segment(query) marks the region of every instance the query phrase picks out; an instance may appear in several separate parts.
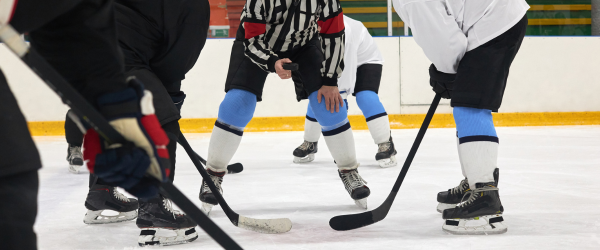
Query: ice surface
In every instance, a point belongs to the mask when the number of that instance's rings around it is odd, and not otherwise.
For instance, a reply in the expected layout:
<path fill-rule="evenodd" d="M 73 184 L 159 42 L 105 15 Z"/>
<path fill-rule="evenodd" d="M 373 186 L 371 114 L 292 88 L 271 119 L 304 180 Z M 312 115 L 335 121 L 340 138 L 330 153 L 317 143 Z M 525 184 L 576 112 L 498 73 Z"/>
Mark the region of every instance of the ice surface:
<path fill-rule="evenodd" d="M 504 218 L 509 233 L 492 236 L 455 236 L 443 232 L 441 215 L 436 210 L 436 194 L 458 184 L 462 178 L 457 154 L 454 129 L 429 129 L 387 218 L 376 224 L 352 231 L 338 232 L 331 229 L 327 222 L 335 215 L 362 212 L 349 197 L 337 175 L 335 165 L 322 138 L 314 162 L 302 165 L 292 163 L 292 150 L 303 142 L 302 132 L 245 133 L 240 147 L 233 161 L 244 163 L 244 173 L 226 176 L 223 183 L 224 195 L 231 207 L 240 214 L 254 218 L 290 218 L 294 225 L 290 232 L 278 235 L 259 234 L 233 226 L 219 207 L 213 207 L 210 217 L 245 249 L 529 249 L 600 249 L 600 126 L 575 126 L 571 127 L 525 127 L 497 128 L 500 139 L 500 192 L 505 210 Z M 62 137 L 36 137 L 36 141 L 43 159 L 44 167 L 40 172 L 39 212 L 35 229 L 38 234 L 39 249 L 137 249 L 138 230 L 134 221 L 107 225 L 86 225 L 82 222 L 85 212 L 84 202 L 87 192 L 88 178 L 86 174 L 75 175 L 68 172 L 65 159 L 67 145 Z M 374 158 L 377 149 L 367 131 L 355 131 L 357 155 L 361 164 L 360 173 L 370 186 L 369 208 L 374 209 L 388 195 L 417 132 L 412 130 L 392 130 L 398 153 L 399 166 L 386 169 L 380 168 Z M 183 150 L 178 150 L 175 185 L 199 206 L 198 193 L 202 179 Z M 218 245 L 199 228 L 199 239 L 189 244 L 166 247 L 164 249 L 221 249 Z M 200 155 L 206 156 L 210 134 L 187 134 L 188 141 Z"/>

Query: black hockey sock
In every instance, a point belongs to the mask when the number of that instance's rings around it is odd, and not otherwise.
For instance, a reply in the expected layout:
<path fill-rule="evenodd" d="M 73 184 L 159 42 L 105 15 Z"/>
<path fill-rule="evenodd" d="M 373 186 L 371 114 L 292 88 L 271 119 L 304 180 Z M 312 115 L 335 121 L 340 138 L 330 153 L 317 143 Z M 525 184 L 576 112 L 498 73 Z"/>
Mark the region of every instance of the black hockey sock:
<path fill-rule="evenodd" d="M 112 185 L 108 183 L 103 181 L 95 175 L 90 173 L 89 178 L 89 188 L 91 188 L 94 184 L 103 185 L 112 186 Z"/>
<path fill-rule="evenodd" d="M 76 124 L 71 119 L 67 114 L 66 118 L 65 123 L 64 129 L 65 127 L 65 134 L 66 140 L 70 145 L 82 147 L 83 139 L 84 136 Z"/>

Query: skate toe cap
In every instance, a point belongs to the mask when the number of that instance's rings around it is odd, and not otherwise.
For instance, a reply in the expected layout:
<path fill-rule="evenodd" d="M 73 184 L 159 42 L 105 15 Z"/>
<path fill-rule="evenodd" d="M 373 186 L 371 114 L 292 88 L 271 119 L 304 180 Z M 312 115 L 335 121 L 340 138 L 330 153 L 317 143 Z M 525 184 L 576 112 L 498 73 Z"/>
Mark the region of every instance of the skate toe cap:
<path fill-rule="evenodd" d="M 442 191 L 444 192 L 439 192 L 437 195 L 437 201 L 443 203 L 445 203 L 448 196 L 448 192 L 446 191 Z"/>
<path fill-rule="evenodd" d="M 450 209 L 443 210 L 442 215 L 443 219 L 451 219 L 455 217 L 454 213 L 455 209 L 456 208 L 448 208 Z"/>

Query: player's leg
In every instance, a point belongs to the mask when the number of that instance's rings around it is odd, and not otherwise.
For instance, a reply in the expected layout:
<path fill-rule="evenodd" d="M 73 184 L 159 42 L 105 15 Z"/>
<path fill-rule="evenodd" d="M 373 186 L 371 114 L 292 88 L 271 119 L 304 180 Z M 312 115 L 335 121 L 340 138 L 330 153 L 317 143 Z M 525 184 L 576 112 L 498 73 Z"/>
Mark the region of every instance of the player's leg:
<path fill-rule="evenodd" d="M 65 134 L 66 140 L 68 144 L 67 156 L 66 160 L 68 161 L 69 165 L 68 171 L 75 174 L 79 174 L 84 162 L 82 152 L 82 147 L 84 134 L 83 134 L 78 126 L 73 122 L 68 113 L 73 111 L 69 110 L 66 116 L 65 121 Z"/>
<path fill-rule="evenodd" d="M 375 157 L 381 167 L 389 167 L 396 166 L 397 162 L 395 157 L 396 153 L 391 134 L 388 116 L 383 105 L 379 99 L 378 92 L 381 80 L 382 68 L 382 64 L 364 64 L 357 68 L 357 77 L 353 95 L 355 95 L 357 103 L 363 114 L 366 119 L 368 127 L 374 141 L 378 146 L 378 151 Z"/>
<path fill-rule="evenodd" d="M 316 119 L 321 126 L 321 130 L 328 148 L 338 167 L 338 173 L 346 189 L 352 198 L 359 207 L 366 208 L 366 198 L 370 195 L 370 191 L 365 182 L 358 173 L 357 169 L 359 165 L 356 158 L 355 145 L 351 127 L 347 115 L 347 104 L 340 105 L 339 112 L 331 112 L 326 109 L 325 101 L 318 102 L 318 91 L 322 86 L 322 80 L 321 71 L 323 56 L 320 42 L 317 36 L 315 38 L 293 55 L 290 57 L 292 61 L 299 64 L 299 72 L 301 75 L 301 79 L 294 79 L 295 83 L 302 86 L 302 89 L 296 88 L 298 99 L 302 98 L 304 93 L 308 93 L 309 104 L 314 114 Z M 302 80 L 299 84 L 298 80 Z"/>
<path fill-rule="evenodd" d="M 497 163 L 499 140 L 494 127 L 491 112 L 497 112 L 501 104 L 510 66 L 519 49 L 527 27 L 527 19 L 525 16 L 521 21 L 503 34 L 473 50 L 466 53 L 459 66 L 452 95 L 451 103 L 457 128 L 459 142 L 458 149 L 464 174 L 470 190 L 463 196 L 463 202 L 455 207 L 443 211 L 443 217 L 446 221 L 442 228 L 446 231 L 455 234 L 495 234 L 507 232 L 507 227 L 502 222 L 504 209 L 499 197 L 497 170 Z"/>
<path fill-rule="evenodd" d="M 208 151 L 207 164 L 207 171 L 215 185 L 222 191 L 221 185 L 224 177 L 227 171 L 227 166 L 235 153 L 241 141 L 244 129 L 253 116 L 257 101 L 261 101 L 263 88 L 268 73 L 264 71 L 245 56 L 243 43 L 245 31 L 241 23 L 239 27 L 236 39 L 232 47 L 230 62 L 225 88 L 227 93 L 219 108 L 218 117 L 212 132 Z M 199 196 L 200 199 L 203 203 L 203 209 L 209 213 L 212 206 L 218 203 L 212 192 L 203 180 Z"/>
<path fill-rule="evenodd" d="M 37 170 L 42 167 L 38 151 L 30 135 L 26 121 L 19 108 L 15 98 L 10 90 L 2 72 L 0 70 L 0 115 L 0 137 L 3 141 L 0 145 L 0 187 L 0 222 L 1 231 L 0 236 L 0 246 L 4 249 L 36 249 L 36 235 L 33 229 L 37 211 L 38 178 Z"/>
<path fill-rule="evenodd" d="M 293 151 L 294 158 L 293 163 L 303 163 L 310 162 L 314 160 L 314 155 L 318 150 L 318 141 L 320 137 L 321 131 L 321 127 L 317 121 L 310 105 L 310 103 L 307 108 L 307 111 L 305 119 L 304 136 L 304 142 L 298 147 Z"/>

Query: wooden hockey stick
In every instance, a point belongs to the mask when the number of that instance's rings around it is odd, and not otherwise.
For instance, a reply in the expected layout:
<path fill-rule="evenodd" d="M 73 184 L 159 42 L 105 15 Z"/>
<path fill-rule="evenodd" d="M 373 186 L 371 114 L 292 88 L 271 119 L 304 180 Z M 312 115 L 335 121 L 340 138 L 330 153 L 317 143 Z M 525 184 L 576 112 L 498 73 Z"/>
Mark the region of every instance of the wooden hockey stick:
<path fill-rule="evenodd" d="M 75 114 L 90 124 L 107 143 L 112 144 L 126 141 L 124 137 L 112 127 L 100 113 L 85 99 L 59 74 L 38 54 L 33 50 L 28 48 L 27 44 L 10 25 L 0 26 L 0 39 L 27 65 L 56 93 L 60 96 L 62 100 L 65 104 L 69 105 Z M 160 190 L 169 198 L 202 228 L 210 236 L 225 249 L 243 249 L 223 231 L 209 218 L 202 212 L 182 193 L 169 181 L 160 183 Z"/>
<path fill-rule="evenodd" d="M 286 218 L 270 219 L 254 219 L 240 215 L 231 209 L 217 188 L 199 160 L 199 156 L 195 153 L 182 133 L 180 133 L 178 143 L 182 145 L 199 172 L 208 185 L 220 205 L 227 216 L 233 224 L 238 227 L 257 232 L 273 234 L 276 233 L 282 233 L 290 231 L 292 227 L 292 223 L 290 219 Z"/>
<path fill-rule="evenodd" d="M 357 214 L 344 215 L 336 216 L 330 219 L 329 223 L 331 228 L 335 230 L 342 231 L 355 229 L 373 224 L 382 220 L 386 217 L 392 205 L 402 183 L 413 160 L 430 123 L 441 98 L 441 94 L 436 94 L 421 127 L 420 128 L 413 144 L 406 159 L 399 175 L 393 187 L 391 192 L 383 203 L 383 204 L 373 210 Z"/>

